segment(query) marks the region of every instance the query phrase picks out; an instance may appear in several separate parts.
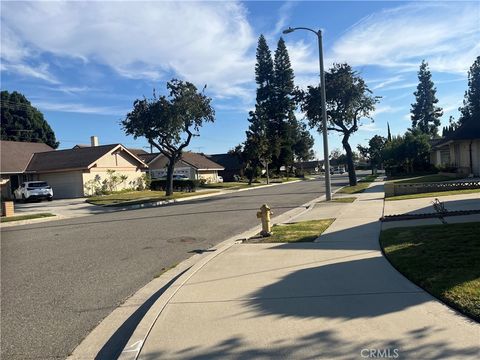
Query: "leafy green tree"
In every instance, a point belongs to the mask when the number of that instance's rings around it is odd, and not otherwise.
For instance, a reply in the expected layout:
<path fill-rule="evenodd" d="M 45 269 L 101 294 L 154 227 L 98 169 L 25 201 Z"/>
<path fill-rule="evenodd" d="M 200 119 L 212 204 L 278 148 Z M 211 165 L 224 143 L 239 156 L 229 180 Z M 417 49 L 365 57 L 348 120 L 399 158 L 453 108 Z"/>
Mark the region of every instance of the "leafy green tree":
<path fill-rule="evenodd" d="M 429 153 L 431 148 L 429 135 L 424 133 L 417 129 L 407 131 L 404 136 L 394 136 L 390 142 L 386 142 L 382 154 L 387 171 L 391 173 L 405 173 L 409 174 L 430 169 L 429 168 Z"/>
<path fill-rule="evenodd" d="M 357 148 L 362 156 L 369 159 L 372 169 L 372 174 L 376 173 L 376 171 L 383 161 L 383 152 L 387 139 L 379 135 L 375 135 L 369 140 L 368 147 L 364 147 L 359 144 Z"/>
<path fill-rule="evenodd" d="M 306 124 L 301 122 L 297 122 L 297 128 L 295 132 L 296 137 L 292 149 L 294 153 L 295 159 L 298 161 L 306 161 L 311 160 L 314 156 L 313 148 L 314 142 L 313 136 L 312 136 L 307 128 Z"/>
<path fill-rule="evenodd" d="M 167 83 L 168 96 L 157 96 L 154 91 L 152 99 L 143 98 L 135 100 L 132 111 L 127 114 L 125 119 L 121 121 L 122 127 L 127 135 L 133 135 L 135 139 L 139 137 L 145 137 L 151 145 L 158 149 L 168 159 L 166 195 L 169 196 L 173 194 L 173 175 L 175 163 L 180 159 L 183 151 L 190 143 L 193 136 L 199 136 L 199 131 L 204 122 L 214 122 L 215 112 L 211 105 L 211 99 L 202 92 L 198 92 L 196 87 L 192 83 L 174 79 Z"/>
<path fill-rule="evenodd" d="M 478 56 L 475 61 L 470 68 L 468 75 L 468 89 L 465 93 L 463 102 L 463 106 L 459 108 L 461 114 L 459 120 L 460 125 L 468 122 L 473 121 L 480 124 L 480 56 Z"/>
<path fill-rule="evenodd" d="M 283 164 L 287 169 L 293 164 L 294 156 L 293 146 L 295 142 L 297 128 L 297 122 L 294 114 L 296 107 L 295 97 L 294 74 L 290 61 L 287 49 L 283 38 L 279 39 L 274 56 L 274 76 L 273 80 L 274 90 L 274 112 L 272 121 L 270 122 L 269 133 L 269 140 L 273 148 L 272 155 L 272 163 L 278 173 Z"/>
<path fill-rule="evenodd" d="M 54 148 L 59 146 L 54 133 L 41 112 L 31 105 L 25 96 L 20 93 L 15 91 L 11 93 L 7 91 L 1 91 L 1 100 L 0 104 L 1 110 L 1 140 L 7 140 L 25 142 L 42 142 Z"/>
<path fill-rule="evenodd" d="M 438 100 L 436 97 L 436 89 L 431 78 L 431 73 L 428 68 L 428 63 L 423 60 L 421 64 L 418 74 L 419 83 L 417 89 L 414 93 L 416 99 L 415 103 L 411 105 L 412 107 L 411 111 L 412 129 L 418 129 L 431 137 L 435 137 L 437 134 L 437 129 L 441 123 L 440 119 L 443 114 L 443 109 L 437 106 Z"/>
<path fill-rule="evenodd" d="M 362 118 L 371 118 L 370 114 L 375 110 L 375 104 L 379 101 L 379 97 L 374 97 L 363 79 L 346 63 L 344 64 L 334 64 L 332 68 L 325 74 L 327 117 L 327 129 L 323 129 L 321 118 L 321 107 L 319 87 L 308 87 L 307 91 L 298 91 L 298 98 L 302 111 L 305 113 L 311 127 L 316 127 L 319 132 L 327 130 L 338 132 L 342 134 L 342 144 L 346 153 L 349 178 L 349 182 L 351 186 L 356 185 L 357 181 L 354 166 L 354 153 L 349 143 L 350 136 L 356 132 L 361 124 L 360 122 Z"/>

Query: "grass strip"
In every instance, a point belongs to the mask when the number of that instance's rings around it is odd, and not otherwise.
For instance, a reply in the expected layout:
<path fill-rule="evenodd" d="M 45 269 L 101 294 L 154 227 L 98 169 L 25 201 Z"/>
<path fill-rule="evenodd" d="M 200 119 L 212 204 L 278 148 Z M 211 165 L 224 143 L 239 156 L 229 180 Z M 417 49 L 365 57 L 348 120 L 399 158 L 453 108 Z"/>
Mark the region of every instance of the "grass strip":
<path fill-rule="evenodd" d="M 217 191 L 188 192 L 174 192 L 172 196 L 166 196 L 164 191 L 156 191 L 147 190 L 141 191 L 125 192 L 107 195 L 90 197 L 85 201 L 94 205 L 111 206 L 131 205 L 161 201 L 183 198 L 194 196 L 216 193 Z"/>
<path fill-rule="evenodd" d="M 480 236 L 480 222 L 467 223 L 423 226 L 390 229 L 382 231 L 380 238 L 381 245 L 386 256 L 395 268 L 416 284 L 454 308 L 480 322 L 480 261 Z"/>
<path fill-rule="evenodd" d="M 33 219 L 51 217 L 56 216 L 56 215 L 49 213 L 36 213 L 38 214 L 21 215 L 9 217 L 2 217 L 0 218 L 0 222 L 4 223 L 7 222 L 11 222 L 16 221 Z"/>
<path fill-rule="evenodd" d="M 393 180 L 390 182 L 399 183 L 397 184 L 417 183 L 434 182 L 438 182 L 451 181 L 456 179 L 456 178 L 444 175 L 438 174 L 430 174 L 432 175 L 428 175 L 415 177 L 404 179 Z"/>
<path fill-rule="evenodd" d="M 272 229 L 272 235 L 268 237 L 264 237 L 261 242 L 270 243 L 285 243 L 308 242 L 312 242 L 317 238 L 332 224 L 335 219 L 324 219 L 320 220 L 304 221 L 300 222 L 274 225 Z"/>
<path fill-rule="evenodd" d="M 480 193 L 480 189 L 464 189 L 460 190 L 454 190 L 438 192 L 434 192 L 414 194 L 401 195 L 385 198 L 386 201 L 391 201 L 404 200 L 421 198 L 432 197 L 438 197 L 451 195 L 472 194 L 476 193 Z"/>
<path fill-rule="evenodd" d="M 358 197 L 339 197 L 331 200 L 331 202 L 344 203 L 350 203 L 354 202 L 357 198 Z"/>

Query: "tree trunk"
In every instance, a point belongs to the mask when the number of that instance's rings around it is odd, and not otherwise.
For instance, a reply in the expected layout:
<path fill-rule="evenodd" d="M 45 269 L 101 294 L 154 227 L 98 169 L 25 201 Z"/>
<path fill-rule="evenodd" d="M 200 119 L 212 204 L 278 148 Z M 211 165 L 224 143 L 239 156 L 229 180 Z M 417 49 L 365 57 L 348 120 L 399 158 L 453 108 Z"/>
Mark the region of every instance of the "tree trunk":
<path fill-rule="evenodd" d="M 166 190 L 166 196 L 171 196 L 173 193 L 173 176 L 175 164 L 175 161 L 176 157 L 174 156 L 171 158 L 169 158 L 169 162 L 167 168 Z"/>
<path fill-rule="evenodd" d="M 268 185 L 269 183 L 269 165 L 267 160 L 266 162 L 266 181 Z"/>
<path fill-rule="evenodd" d="M 349 177 L 349 184 L 350 186 L 354 186 L 357 184 L 357 180 L 355 172 L 354 164 L 353 159 L 353 153 L 351 147 L 348 142 L 350 134 L 347 135 L 344 135 L 342 142 L 344 148 L 346 152 L 347 164 L 348 173 Z"/>

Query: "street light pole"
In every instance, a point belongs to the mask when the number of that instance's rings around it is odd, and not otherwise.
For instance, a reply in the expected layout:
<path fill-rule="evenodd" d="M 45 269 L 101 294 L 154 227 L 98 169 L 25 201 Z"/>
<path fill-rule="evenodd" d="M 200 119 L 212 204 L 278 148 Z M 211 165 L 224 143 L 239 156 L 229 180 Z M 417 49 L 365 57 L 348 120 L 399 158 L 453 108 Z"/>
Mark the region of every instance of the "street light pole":
<path fill-rule="evenodd" d="M 325 186 L 326 200 L 330 201 L 332 197 L 331 190 L 330 166 L 329 161 L 328 137 L 327 130 L 327 121 L 326 102 L 325 79 L 323 53 L 322 31 L 320 30 L 316 31 L 309 28 L 302 27 L 292 28 L 290 27 L 282 32 L 286 34 L 296 31 L 294 30 L 306 30 L 312 32 L 316 34 L 318 39 L 319 53 L 320 82 L 321 105 L 322 111 L 321 117 L 322 117 L 323 140 L 324 154 L 325 182 Z"/>

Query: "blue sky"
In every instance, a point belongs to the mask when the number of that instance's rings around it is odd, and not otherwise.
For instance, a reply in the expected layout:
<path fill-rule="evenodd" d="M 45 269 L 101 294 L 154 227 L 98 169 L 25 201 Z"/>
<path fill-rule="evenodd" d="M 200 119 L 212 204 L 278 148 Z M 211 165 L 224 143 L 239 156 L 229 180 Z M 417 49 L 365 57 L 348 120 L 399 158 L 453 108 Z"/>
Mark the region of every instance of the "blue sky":
<path fill-rule="evenodd" d="M 348 62 L 362 75 L 375 94 L 383 97 L 374 115 L 375 122 L 364 120 L 361 128 L 351 139 L 352 145 L 363 143 L 375 134 L 386 135 L 387 120 L 394 134 L 401 134 L 410 126 L 409 113 L 417 80 L 417 70 L 422 59 L 428 60 L 438 92 L 439 105 L 444 108 L 443 124 L 447 123 L 450 115 L 456 117 L 467 86 L 467 70 L 480 53 L 480 2 L 335 1 L 297 2 L 123 2 L 1 2 L 1 90 L 21 91 L 42 111 L 55 132 L 63 148 L 73 147 L 76 143 L 88 143 L 90 135 L 98 135 L 101 144 L 121 142 L 128 146 L 145 147 L 146 141 L 125 136 L 118 123 L 131 108 L 135 98 L 151 95 L 153 87 L 163 93 L 166 81 L 174 77 L 191 81 L 201 88 L 206 83 L 216 111 L 216 122 L 203 127 L 199 137 L 191 141 L 190 150 L 211 153 L 225 152 L 244 140 L 248 111 L 253 107 L 255 96 L 254 71 L 256 42 L 260 33 L 265 35 L 273 52 L 283 29 L 289 26 L 301 26 L 324 29 L 325 67 L 335 62 Z M 316 38 L 311 33 L 299 31 L 285 36 L 298 86 L 305 87 L 318 82 L 318 58 Z M 329 135 L 331 149 L 341 147 L 340 137 L 335 133 Z M 312 129 L 316 140 L 315 149 L 321 158 L 321 137 Z"/>

